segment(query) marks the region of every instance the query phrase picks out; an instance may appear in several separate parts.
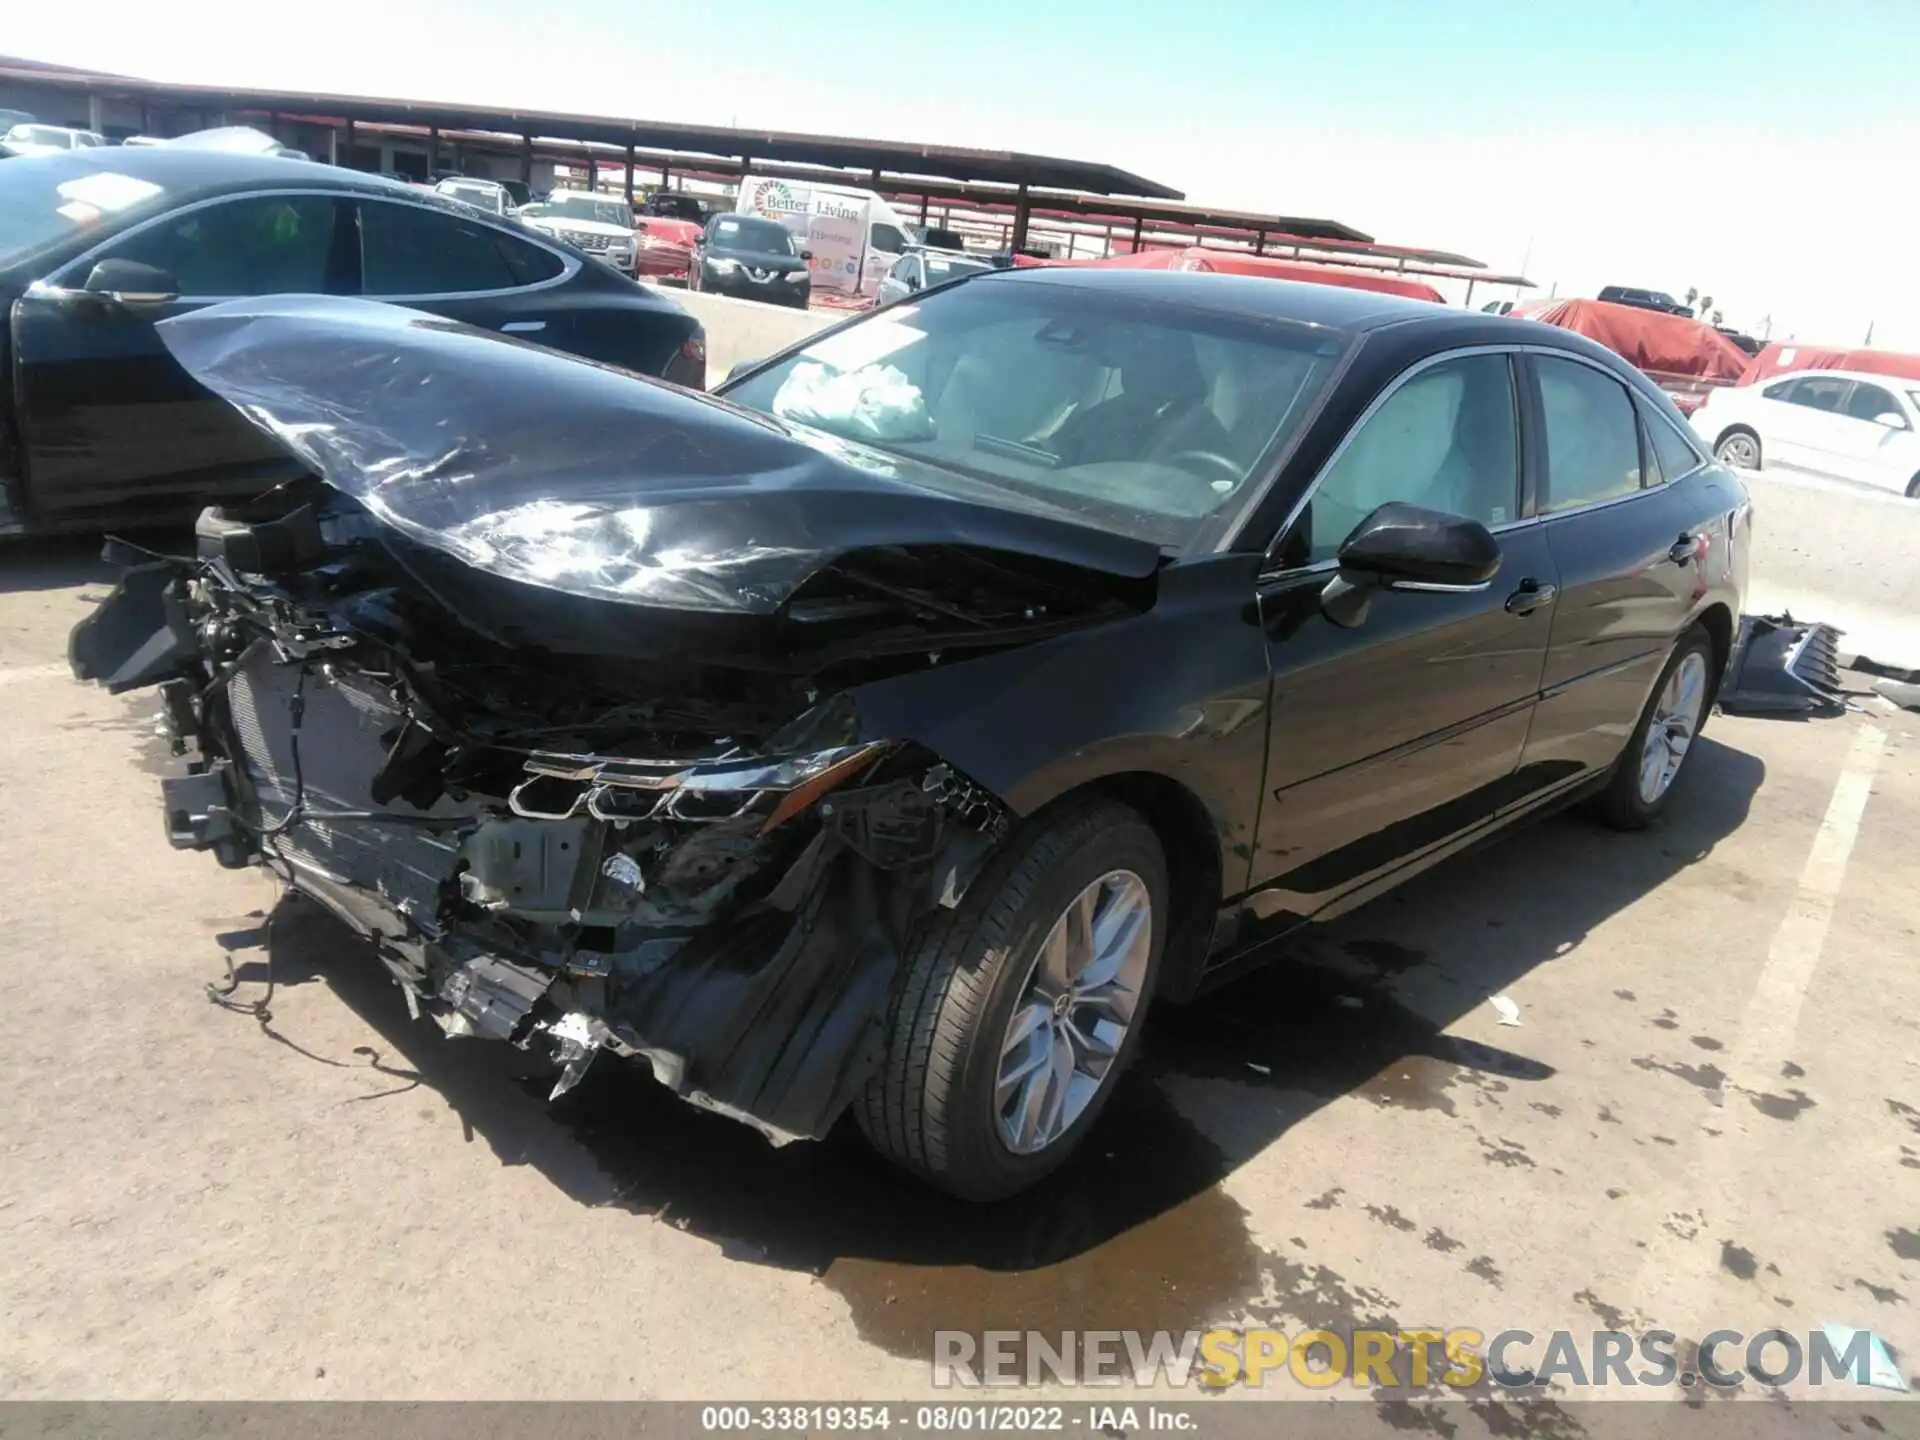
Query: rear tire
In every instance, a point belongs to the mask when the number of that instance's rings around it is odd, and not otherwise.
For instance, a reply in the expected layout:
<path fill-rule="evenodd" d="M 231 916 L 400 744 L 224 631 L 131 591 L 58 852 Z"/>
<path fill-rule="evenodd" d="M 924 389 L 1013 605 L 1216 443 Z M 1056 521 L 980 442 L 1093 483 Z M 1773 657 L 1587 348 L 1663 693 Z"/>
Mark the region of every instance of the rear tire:
<path fill-rule="evenodd" d="M 1135 1051 L 1157 977 L 1168 912 L 1167 866 L 1156 834 L 1135 811 L 1110 800 L 1071 803 L 1014 834 L 955 910 L 939 909 L 915 932 L 888 1007 L 884 1058 L 854 1109 L 858 1125 L 881 1154 L 955 1196 L 972 1201 L 998 1200 L 1028 1188 L 1062 1165 L 1094 1124 Z M 1063 963 L 1076 932 L 1066 927 L 1089 891 L 1088 963 L 1080 974 L 1098 979 L 1101 935 L 1138 935 L 1125 927 L 1129 914 L 1144 932 L 1144 964 L 1136 941 L 1125 946 L 1113 985 L 1091 984 L 1109 995 L 1077 1005 L 1071 995 L 1047 1005 L 1048 980 L 1049 962 Z M 1115 994 L 1124 995 L 1125 1033 L 1112 1040 Z M 1099 1076 L 1082 1075 L 1083 1059 Z M 1028 1114 L 1041 1117 L 1026 1134 Z"/>
<path fill-rule="evenodd" d="M 1715 460 L 1730 467 L 1757 470 L 1762 468 L 1762 447 L 1758 434 L 1745 426 L 1736 426 L 1723 433 L 1716 442 L 1714 449 Z"/>
<path fill-rule="evenodd" d="M 1714 643 L 1704 628 L 1696 625 L 1682 635 L 1661 673 L 1627 745 L 1620 756 L 1604 790 L 1595 797 L 1591 807 L 1596 817 L 1612 828 L 1627 831 L 1643 830 L 1666 809 L 1710 712 L 1715 688 L 1713 677 Z M 1667 733 L 1664 741 L 1653 738 L 1656 724 Z M 1683 742 L 1677 755 L 1674 749 L 1676 741 Z M 1656 778 L 1656 768 L 1665 773 Z"/>

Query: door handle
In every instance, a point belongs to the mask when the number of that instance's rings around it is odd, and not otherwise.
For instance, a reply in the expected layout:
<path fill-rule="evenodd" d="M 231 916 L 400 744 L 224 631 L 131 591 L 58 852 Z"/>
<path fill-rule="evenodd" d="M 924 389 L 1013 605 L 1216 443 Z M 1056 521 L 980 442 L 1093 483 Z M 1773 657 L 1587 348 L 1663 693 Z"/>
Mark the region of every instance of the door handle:
<path fill-rule="evenodd" d="M 1510 614 L 1525 615 L 1552 602 L 1557 594 L 1557 587 L 1528 578 L 1522 580 L 1520 587 L 1506 599 L 1505 608 Z"/>
<path fill-rule="evenodd" d="M 1684 566 L 1696 559 L 1701 551 L 1700 537 L 1683 532 L 1670 548 L 1668 554 L 1669 561 L 1677 565 Z"/>

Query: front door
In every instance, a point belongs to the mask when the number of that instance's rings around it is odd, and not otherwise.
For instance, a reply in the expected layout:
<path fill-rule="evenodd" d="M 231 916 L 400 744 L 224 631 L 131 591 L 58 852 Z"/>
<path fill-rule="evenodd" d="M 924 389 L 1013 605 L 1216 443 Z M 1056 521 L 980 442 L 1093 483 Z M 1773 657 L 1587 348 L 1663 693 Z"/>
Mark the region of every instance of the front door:
<path fill-rule="evenodd" d="M 1835 473 L 1854 481 L 1904 491 L 1917 470 L 1913 430 L 1902 408 L 1889 388 L 1868 380 L 1858 380 L 1846 396 L 1836 426 Z"/>
<path fill-rule="evenodd" d="M 282 292 L 324 293 L 343 285 L 334 198 L 323 195 L 244 196 L 172 213 L 114 240 L 14 304 L 12 316 L 17 401 L 24 448 L 28 511 L 41 524 L 83 525 L 96 515 L 121 520 L 178 518 L 220 499 L 258 492 L 300 472 L 292 457 L 226 403 L 194 381 L 174 362 L 154 328 L 157 322 L 222 299 Z M 164 303 L 123 304 L 80 292 L 96 262 L 119 258 L 150 265 L 172 277 L 179 297 Z"/>
<path fill-rule="evenodd" d="M 1826 375 L 1806 375 L 1794 380 L 1772 406 L 1767 434 L 1763 438 L 1766 459 L 1811 471 L 1830 472 L 1837 460 L 1839 409 L 1852 382 L 1848 378 Z"/>
<path fill-rule="evenodd" d="M 1521 520 L 1519 413 L 1511 356 L 1481 352 L 1432 361 L 1403 377 L 1344 442 L 1284 537 L 1259 597 L 1273 674 L 1268 767 L 1253 866 L 1255 911 L 1268 916 L 1307 916 L 1488 818 L 1510 800 L 1544 661 L 1557 577 L 1541 529 Z M 1348 630 L 1325 617 L 1318 602 L 1343 539 L 1372 509 L 1395 499 L 1478 520 L 1496 532 L 1503 561 L 1490 586 L 1463 594 L 1377 590 L 1364 621 Z"/>

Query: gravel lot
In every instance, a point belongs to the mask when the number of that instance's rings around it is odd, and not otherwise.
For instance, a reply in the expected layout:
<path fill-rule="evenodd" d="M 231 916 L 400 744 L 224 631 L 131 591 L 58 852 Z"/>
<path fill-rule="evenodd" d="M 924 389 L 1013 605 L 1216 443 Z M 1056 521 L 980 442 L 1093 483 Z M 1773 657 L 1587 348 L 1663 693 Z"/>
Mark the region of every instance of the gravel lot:
<path fill-rule="evenodd" d="M 1920 717 L 1876 713 L 1808 724 L 1715 718 L 1665 827 L 1628 838 L 1561 816 L 1440 869 L 1303 944 L 1298 960 L 1155 1021 L 1139 1068 L 1084 1161 L 1038 1195 L 986 1211 L 957 1208 L 892 1177 L 851 1136 L 780 1151 L 609 1063 L 552 1108 L 539 1060 L 409 1022 L 400 997 L 350 935 L 263 878 L 168 849 L 159 829 L 148 697 L 114 698 L 66 677 L 64 640 L 107 579 L 84 543 L 0 551 L 0 948 L 10 972 L 0 1059 L 0 1394 L 22 1397 L 886 1397 L 926 1393 L 933 1328 L 1180 1328 L 1209 1321 L 1566 1328 L 1660 1325 L 1684 1335 L 1837 1322 L 1877 1328 L 1913 1374 L 1920 1361 L 1920 906 L 1910 857 L 1920 826 Z M 243 999 L 261 996 L 270 952 L 275 990 L 263 1020 L 210 1005 L 205 986 L 237 965 Z M 1492 995 L 1518 1003 L 1520 1027 L 1499 1024 Z"/>

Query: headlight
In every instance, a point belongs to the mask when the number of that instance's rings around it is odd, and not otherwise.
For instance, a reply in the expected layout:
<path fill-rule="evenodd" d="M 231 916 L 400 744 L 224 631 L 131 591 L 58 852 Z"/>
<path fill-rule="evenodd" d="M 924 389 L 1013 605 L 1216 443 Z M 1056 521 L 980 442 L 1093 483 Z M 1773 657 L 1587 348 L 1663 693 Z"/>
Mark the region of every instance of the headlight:
<path fill-rule="evenodd" d="M 726 258 L 709 258 L 705 263 L 715 272 L 721 274 L 730 274 L 736 272 L 740 267 L 737 261 Z"/>

